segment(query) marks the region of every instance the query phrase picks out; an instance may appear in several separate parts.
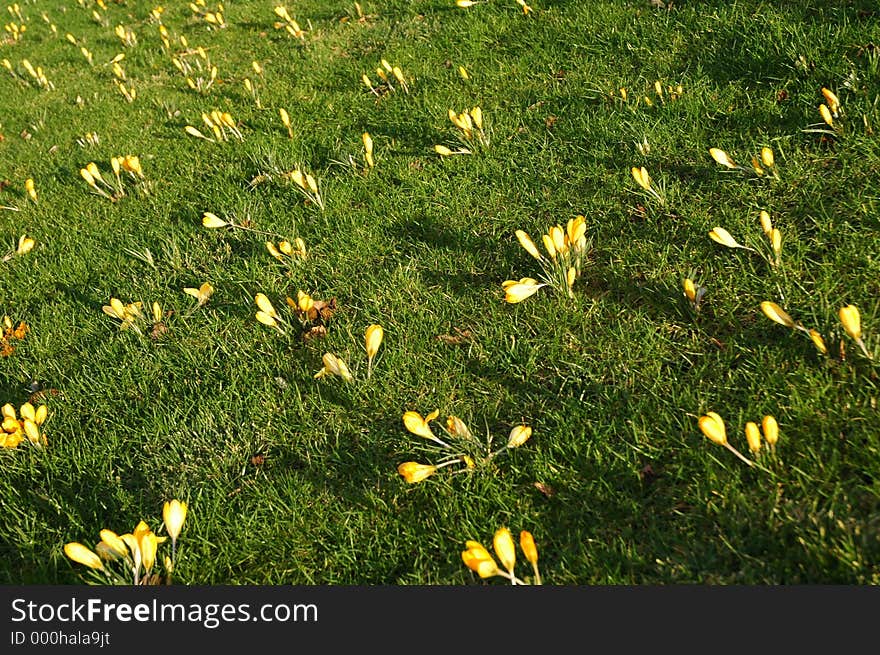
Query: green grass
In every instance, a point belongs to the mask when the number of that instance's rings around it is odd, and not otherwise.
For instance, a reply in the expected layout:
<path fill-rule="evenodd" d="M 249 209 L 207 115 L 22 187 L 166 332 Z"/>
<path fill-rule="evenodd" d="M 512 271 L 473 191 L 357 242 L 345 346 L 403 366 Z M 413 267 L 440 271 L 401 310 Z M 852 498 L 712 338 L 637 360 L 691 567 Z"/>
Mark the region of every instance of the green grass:
<path fill-rule="evenodd" d="M 880 422 L 877 406 L 880 349 L 879 16 L 874 2 L 681 2 L 662 10 L 640 0 L 534 1 L 529 16 L 512 0 L 495 0 L 463 10 L 451 0 L 362 1 L 363 22 L 351 2 L 299 0 L 287 7 L 307 32 L 302 42 L 274 29 L 273 2 L 226 2 L 227 29 L 211 30 L 181 2 L 165 4 L 163 20 L 178 52 L 180 35 L 208 52 L 219 79 L 204 96 L 190 89 L 162 46 L 148 3 L 20 2 L 28 30 L 0 48 L 23 81 L 0 69 L 0 205 L 1 257 L 24 233 L 37 240 L 33 251 L 0 264 L 0 311 L 31 330 L 0 363 L 0 403 L 24 404 L 36 379 L 45 386 L 47 446 L 0 450 L 0 584 L 78 583 L 95 580 L 61 551 L 71 540 L 94 546 L 102 527 L 129 533 L 142 518 L 160 535 L 162 502 L 177 497 L 190 503 L 173 576 L 178 584 L 481 584 L 460 560 L 468 538 L 488 546 L 500 525 L 535 534 L 544 584 L 872 584 L 880 581 Z M 529 442 L 466 474 L 438 474 L 411 486 L 395 470 L 402 461 L 437 462 L 437 449 L 403 428 L 404 411 L 433 411 L 456 415 L 497 449 L 517 423 L 534 428 Z M 591 251 L 571 299 L 546 287 L 516 306 L 503 302 L 502 281 L 541 274 L 513 234 L 521 228 L 534 237 L 584 214 Z M 260 291 L 285 315 L 284 298 L 301 290 L 339 304 L 321 340 L 279 334 L 253 319 Z M 781 425 L 775 454 L 762 450 L 753 469 L 702 436 L 696 420 L 709 410 L 725 418 L 729 442 L 748 456 L 743 425 L 771 413 Z M 90 192 L 78 171 L 92 161 L 108 176 L 112 156 L 139 155 L 150 194 L 134 191 L 114 204 Z M 438 157 L 433 145 L 457 146 L 448 112 L 480 105 L 492 135 L 489 147 L 470 156 Z M 113 298 L 162 304 L 168 331 L 156 339 L 124 330 L 100 309 Z M 203 228 L 204 211 L 307 244 L 309 258 L 286 268 L 270 257 L 258 232 Z M 757 217 L 766 208 L 783 235 L 782 265 L 711 242 L 707 231 L 722 225 L 742 243 L 768 251 Z M 249 190 L 248 183 L 272 165 L 314 173 L 326 204 L 324 212 L 278 179 Z M 232 113 L 245 138 L 217 144 L 187 136 L 183 128 L 214 108 Z M 744 166 L 764 145 L 774 149 L 780 180 L 722 168 L 709 157 L 709 147 L 720 147 Z M 768 299 L 825 336 L 830 355 L 820 355 L 806 336 L 769 321 L 758 308 Z M 411 87 L 376 97 L 359 81 L 385 59 L 401 68 Z M 844 108 L 837 137 L 802 131 L 818 124 L 822 86 L 836 91 Z M 836 311 L 857 304 L 870 360 L 845 336 Z M 644 165 L 669 200 L 661 207 L 635 185 L 629 168 Z M 372 322 L 384 326 L 385 338 L 367 380 L 363 333 Z M 341 356 L 356 379 L 314 378 L 326 351 Z M 137 99 L 125 103 L 106 63 L 119 53 Z M 692 270 L 708 290 L 698 313 L 683 298 L 682 281 Z M 42 67 L 55 90 L 38 90 L 21 66 L 22 59 Z M 181 290 L 207 281 L 216 289 L 204 307 Z M 657 102 L 654 81 L 684 88 L 680 100 Z M 363 131 L 375 141 L 375 169 L 363 171 Z M 121 23 L 136 32 L 138 45 L 125 49 L 112 30 Z M 243 78 L 256 80 L 263 110 L 246 94 Z M 293 140 L 280 123 L 279 106 L 292 116 Z M 23 191 L 26 178 L 35 179 L 37 204 Z M 94 130 L 101 142 L 81 147 L 76 141 Z M 152 254 L 152 265 L 127 251 Z M 94 53 L 89 67 L 79 45 Z"/>

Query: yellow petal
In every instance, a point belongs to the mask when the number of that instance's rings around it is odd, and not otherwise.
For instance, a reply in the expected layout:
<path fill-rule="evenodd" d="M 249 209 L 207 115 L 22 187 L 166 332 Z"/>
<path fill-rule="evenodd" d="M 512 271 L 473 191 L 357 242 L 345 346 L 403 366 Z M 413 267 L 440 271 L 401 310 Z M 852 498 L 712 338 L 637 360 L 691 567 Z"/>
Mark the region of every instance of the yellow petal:
<path fill-rule="evenodd" d="M 714 227 L 708 234 L 713 241 L 730 248 L 742 248 L 744 247 L 733 238 L 728 231 L 721 227 Z"/>
<path fill-rule="evenodd" d="M 690 278 L 686 278 L 683 282 L 684 294 L 691 302 L 695 302 L 696 296 L 696 291 L 694 282 Z"/>
<path fill-rule="evenodd" d="M 737 166 L 724 150 L 717 148 L 710 148 L 709 153 L 716 162 L 731 169 L 737 168 Z"/>
<path fill-rule="evenodd" d="M 638 168 L 633 166 L 631 169 L 632 176 L 639 185 L 646 190 L 650 190 L 651 184 L 651 179 L 645 167 Z"/>
<path fill-rule="evenodd" d="M 209 212 L 205 212 L 203 216 L 202 223 L 204 227 L 211 228 L 219 228 L 228 225 L 228 222 L 221 219 L 214 214 Z"/>
<path fill-rule="evenodd" d="M 769 301 L 765 301 L 761 303 L 761 309 L 766 316 L 775 322 L 790 328 L 795 328 L 796 325 L 792 318 L 777 304 Z"/>
<path fill-rule="evenodd" d="M 774 253 L 778 256 L 781 252 L 782 242 L 781 232 L 776 228 L 772 228 L 769 235 Z"/>
<path fill-rule="evenodd" d="M 365 334 L 366 350 L 369 359 L 373 359 L 377 353 L 384 336 L 384 331 L 381 325 L 373 324 L 368 327 Z"/>
<path fill-rule="evenodd" d="M 536 259 L 539 260 L 543 259 L 540 253 L 532 240 L 527 233 L 522 230 L 516 230 L 515 234 L 522 247 L 532 256 Z"/>
<path fill-rule="evenodd" d="M 85 546 L 77 542 L 69 542 L 63 547 L 64 553 L 72 560 L 93 569 L 99 570 L 103 569 L 103 563 L 98 555 Z"/>
<path fill-rule="evenodd" d="M 35 239 L 22 235 L 19 240 L 16 251 L 16 255 L 23 255 L 28 253 L 34 248 L 35 244 Z"/>
<path fill-rule="evenodd" d="M 524 283 L 522 281 L 509 285 L 505 289 L 505 301 L 512 304 L 519 303 L 537 292 L 542 287 L 547 285 L 543 283 L 536 283 L 533 281 Z"/>
<path fill-rule="evenodd" d="M 19 409 L 19 414 L 22 419 L 29 419 L 33 421 L 35 418 L 35 409 L 33 405 L 29 402 L 25 402 Z"/>
<path fill-rule="evenodd" d="M 469 549 L 462 552 L 462 559 L 466 566 L 473 571 L 478 574 L 481 579 L 488 578 L 499 574 L 499 570 L 497 564 L 488 552 L 481 546 L 477 549 Z"/>
<path fill-rule="evenodd" d="M 262 293 L 257 293 L 255 296 L 255 301 L 260 310 L 272 318 L 277 318 L 278 316 L 276 311 L 266 295 Z"/>
<path fill-rule="evenodd" d="M 405 480 L 408 483 L 414 484 L 422 481 L 436 472 L 436 466 L 430 465 L 426 465 L 415 462 L 404 462 L 397 467 L 398 472 Z"/>
<path fill-rule="evenodd" d="M 818 351 L 822 354 L 827 354 L 827 349 L 824 340 L 822 336 L 818 331 L 814 329 L 810 329 L 809 334 L 811 339 Z"/>
<path fill-rule="evenodd" d="M 185 125 L 185 131 L 189 134 L 196 137 L 204 139 L 208 138 L 196 128 L 190 125 Z"/>
<path fill-rule="evenodd" d="M 821 91 L 831 112 L 836 116 L 840 107 L 840 103 L 838 97 L 831 91 L 824 87 L 821 90 Z"/>
<path fill-rule="evenodd" d="M 108 529 L 102 529 L 100 532 L 101 542 L 107 546 L 108 550 L 118 557 L 126 557 L 128 554 L 128 550 L 123 540 L 114 532 Z"/>
<path fill-rule="evenodd" d="M 454 436 L 466 439 L 473 439 L 473 436 L 471 432 L 464 422 L 457 416 L 452 415 L 447 417 L 446 428 L 448 432 Z"/>
<path fill-rule="evenodd" d="M 774 154 L 772 149 L 766 146 L 761 149 L 761 159 L 765 166 L 769 168 L 773 168 L 775 164 Z"/>
<path fill-rule="evenodd" d="M 435 439 L 435 436 L 431 430 L 427 420 L 423 418 L 419 413 L 412 411 L 407 411 L 403 416 L 403 421 L 405 426 L 408 431 L 418 436 L 429 439 Z"/>
<path fill-rule="evenodd" d="M 760 220 L 762 228 L 765 234 L 769 236 L 770 233 L 773 228 L 770 216 L 766 210 L 762 210 L 760 213 Z"/>
<path fill-rule="evenodd" d="M 255 313 L 256 320 L 261 323 L 270 327 L 277 327 L 277 321 L 273 317 L 263 311 L 259 311 Z"/>
<path fill-rule="evenodd" d="M 117 317 L 124 321 L 127 317 L 125 307 L 125 306 L 119 299 L 115 298 L 111 298 L 110 302 L 110 306 Z"/>
<path fill-rule="evenodd" d="M 542 237 L 542 242 L 549 255 L 551 259 L 555 259 L 557 252 L 555 247 L 554 242 L 550 234 L 543 234 Z"/>
<path fill-rule="evenodd" d="M 187 503 L 173 498 L 171 501 L 166 501 L 163 506 L 163 519 L 166 530 L 173 541 L 176 541 L 179 535 L 186 517 L 187 511 Z"/>
<path fill-rule="evenodd" d="M 565 234 L 561 227 L 557 225 L 552 227 L 550 230 L 550 235 L 553 241 L 555 249 L 559 253 L 565 253 L 568 249 L 568 245 L 565 240 Z"/>
<path fill-rule="evenodd" d="M 726 430 L 724 423 L 720 416 L 714 412 L 707 412 L 707 414 L 701 417 L 698 422 L 700 428 L 704 435 L 711 441 L 719 445 L 724 445 L 727 443 Z"/>
<path fill-rule="evenodd" d="M 515 448 L 520 446 L 526 442 L 532 436 L 532 428 L 525 425 L 516 425 L 510 432 L 507 447 L 510 448 Z"/>
<path fill-rule="evenodd" d="M 825 123 L 832 127 L 834 126 L 832 117 L 830 112 L 828 108 L 824 103 L 819 106 L 819 112 L 821 116 Z"/>

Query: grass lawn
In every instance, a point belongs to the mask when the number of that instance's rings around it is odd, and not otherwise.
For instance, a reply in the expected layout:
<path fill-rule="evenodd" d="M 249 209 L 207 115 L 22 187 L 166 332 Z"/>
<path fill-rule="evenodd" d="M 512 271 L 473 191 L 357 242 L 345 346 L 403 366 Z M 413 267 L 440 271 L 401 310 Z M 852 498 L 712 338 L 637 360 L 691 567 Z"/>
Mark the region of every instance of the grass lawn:
<path fill-rule="evenodd" d="M 268 1 L 197 4 L 100 0 L 24 0 L 9 8 L 0 53 L 0 319 L 8 316 L 0 360 L 0 406 L 7 403 L 0 455 L 0 584 L 132 582 L 122 561 L 106 562 L 118 578 L 90 569 L 64 555 L 69 541 L 95 548 L 102 529 L 131 534 L 141 519 L 163 537 L 163 503 L 176 497 L 189 505 L 172 567 L 174 584 L 510 584 L 499 575 L 483 579 L 462 562 L 468 539 L 491 548 L 497 528 L 534 535 L 544 585 L 880 583 L 880 181 L 880 11 L 872 0 L 745 1 L 491 0 L 460 8 L 454 0 L 295 0 L 282 12 Z M 383 327 L 382 343 L 369 359 L 364 334 L 371 324 Z M 516 576 L 538 582 L 518 545 Z M 154 573 L 164 573 L 171 541 L 159 545 Z M 37 408 L 26 433 L 21 407 Z M 405 461 L 443 467 L 397 469 Z"/>

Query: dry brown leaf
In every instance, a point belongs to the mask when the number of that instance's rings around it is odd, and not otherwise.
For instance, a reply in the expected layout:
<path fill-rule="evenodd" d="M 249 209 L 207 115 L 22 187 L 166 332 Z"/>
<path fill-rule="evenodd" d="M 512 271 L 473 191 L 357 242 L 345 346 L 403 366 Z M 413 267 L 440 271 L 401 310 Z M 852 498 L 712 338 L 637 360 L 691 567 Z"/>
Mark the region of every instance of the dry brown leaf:
<path fill-rule="evenodd" d="M 471 331 L 466 329 L 463 330 L 457 327 L 452 328 L 457 333 L 454 335 L 446 334 L 440 335 L 436 335 L 436 339 L 448 345 L 459 345 L 471 341 L 473 337 Z"/>
<path fill-rule="evenodd" d="M 302 337 L 304 341 L 308 341 L 314 339 L 322 338 L 326 336 L 327 332 L 326 328 L 322 325 L 318 325 L 310 328 L 303 333 Z"/>
<path fill-rule="evenodd" d="M 552 497 L 556 493 L 554 488 L 540 481 L 533 482 L 535 488 L 547 497 Z"/>

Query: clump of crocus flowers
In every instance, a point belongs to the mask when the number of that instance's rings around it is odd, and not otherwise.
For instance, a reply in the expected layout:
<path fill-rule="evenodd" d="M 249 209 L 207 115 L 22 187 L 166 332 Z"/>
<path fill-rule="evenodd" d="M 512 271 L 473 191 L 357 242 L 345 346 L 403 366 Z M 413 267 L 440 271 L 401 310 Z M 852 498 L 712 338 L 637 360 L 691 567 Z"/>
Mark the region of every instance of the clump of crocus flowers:
<path fill-rule="evenodd" d="M 93 162 L 89 162 L 84 168 L 80 169 L 80 175 L 95 193 L 111 201 L 115 202 L 126 195 L 125 186 L 125 181 L 136 185 L 141 192 L 145 194 L 149 192 L 148 187 L 145 183 L 145 177 L 138 155 L 125 155 L 124 156 L 112 157 L 110 162 L 113 176 L 105 178 L 97 165 Z"/>
<path fill-rule="evenodd" d="M 631 167 L 631 173 L 634 179 L 637 183 L 649 196 L 655 200 L 663 207 L 666 203 L 666 194 L 665 185 L 661 184 L 655 185 L 646 168 L 644 166 L 640 167 Z"/>
<path fill-rule="evenodd" d="M 805 132 L 820 133 L 838 137 L 843 134 L 843 127 L 841 123 L 835 120 L 842 116 L 841 103 L 835 93 L 826 87 L 822 87 L 821 92 L 825 102 L 818 106 L 818 111 L 823 122 L 815 124 L 801 131 Z"/>
<path fill-rule="evenodd" d="M 11 403 L 7 403 L 0 408 L 0 415 L 2 415 L 2 427 L 0 427 L 0 448 L 15 448 L 25 440 L 35 447 L 40 448 L 48 444 L 46 437 L 41 431 L 41 427 L 48 417 L 48 408 L 44 405 L 35 408 L 30 402 L 24 402 L 17 411 Z"/>
<path fill-rule="evenodd" d="M 343 378 L 347 382 L 354 382 L 355 379 L 344 360 L 332 353 L 326 352 L 322 357 L 322 367 L 313 377 L 317 379 L 329 376 L 335 376 Z M 365 330 L 365 346 L 367 357 L 367 378 L 371 378 L 373 361 L 377 354 L 384 337 L 384 330 L 381 325 L 372 324 Z"/>
<path fill-rule="evenodd" d="M 761 467 L 741 454 L 736 448 L 729 443 L 726 430 L 725 422 L 719 414 L 712 410 L 699 418 L 698 423 L 700 430 L 711 442 L 726 448 L 747 465 Z M 770 450 L 774 450 L 779 436 L 779 430 L 777 420 L 771 415 L 765 415 L 762 420 L 763 436 Z M 761 433 L 756 423 L 751 421 L 746 423 L 745 430 L 746 439 L 749 449 L 755 456 L 762 452 Z"/>
<path fill-rule="evenodd" d="M 565 229 L 560 225 L 553 226 L 542 237 L 542 242 L 547 255 L 542 254 L 530 236 L 524 230 L 516 230 L 515 234 L 520 244 L 541 266 L 543 273 L 539 281 L 533 278 L 522 278 L 518 280 L 508 280 L 502 283 L 502 287 L 505 292 L 505 300 L 509 303 L 517 303 L 529 297 L 545 286 L 549 286 L 559 292 L 564 292 L 568 297 L 573 298 L 573 286 L 576 280 L 581 274 L 589 244 L 586 234 L 585 216 L 579 215 L 567 222 Z"/>
<path fill-rule="evenodd" d="M 782 244 L 782 235 L 779 229 L 773 226 L 769 213 L 765 210 L 761 210 L 759 218 L 762 229 L 767 239 L 769 248 L 763 252 L 749 246 L 741 244 L 725 229 L 719 226 L 714 227 L 708 232 L 708 236 L 717 243 L 731 249 L 742 249 L 757 254 L 765 259 L 771 267 L 777 267 L 781 264 Z"/>
<path fill-rule="evenodd" d="M 278 30 L 284 29 L 290 36 L 305 41 L 305 32 L 294 18 L 291 17 L 286 7 L 282 5 L 278 5 L 273 8 L 274 13 L 280 20 L 273 23 L 274 28 Z"/>
<path fill-rule="evenodd" d="M 304 331 L 316 326 L 325 327 L 336 308 L 335 298 L 329 301 L 317 300 L 305 291 L 298 290 L 296 299 L 286 295 L 285 306 L 288 314 L 292 313 L 293 317 L 287 316 L 283 318 L 275 308 L 268 296 L 261 292 L 257 293 L 254 299 L 258 309 L 255 315 L 256 320 L 262 324 L 277 330 L 282 334 L 286 334 L 285 326 L 293 325 L 295 319 Z"/>
<path fill-rule="evenodd" d="M 110 317 L 119 321 L 119 329 L 124 331 L 130 330 L 140 335 L 144 335 L 144 328 L 150 325 L 150 319 L 152 319 L 151 327 L 155 331 L 162 322 L 164 315 L 159 302 L 152 302 L 149 315 L 144 311 L 142 300 L 129 303 L 124 303 L 117 298 L 111 298 L 109 305 L 102 305 L 102 311 Z"/>
<path fill-rule="evenodd" d="M 375 72 L 381 82 L 375 87 L 367 74 L 363 74 L 361 79 L 363 83 L 374 95 L 379 96 L 386 93 L 395 91 L 396 88 L 400 88 L 404 93 L 409 93 L 409 86 L 401 68 L 388 62 L 387 59 L 381 58 L 380 63 Z"/>
<path fill-rule="evenodd" d="M 532 533 L 525 530 L 521 531 L 519 537 L 520 548 L 527 562 L 531 565 L 533 574 L 531 579 L 521 579 L 515 575 L 516 555 L 516 549 L 513 537 L 508 527 L 500 527 L 493 536 L 493 549 L 501 565 L 500 567 L 488 550 L 479 542 L 472 540 L 466 540 L 465 549 L 461 554 L 464 564 L 482 579 L 498 576 L 508 579 L 512 585 L 542 585 L 541 577 L 538 566 L 538 553 Z"/>
<path fill-rule="evenodd" d="M 209 9 L 204 0 L 195 0 L 195 2 L 190 3 L 189 7 L 195 17 L 198 17 L 208 24 L 208 29 L 221 29 L 227 26 L 224 16 L 225 9 L 222 3 L 218 3 L 215 10 Z"/>
<path fill-rule="evenodd" d="M 265 246 L 270 255 L 280 262 L 288 265 L 307 259 L 307 252 L 304 240 L 297 236 L 292 243 L 286 239 L 279 242 L 266 241 Z"/>
<path fill-rule="evenodd" d="M 163 521 L 167 535 L 159 536 L 153 532 L 146 521 L 141 520 L 131 533 L 120 535 L 109 529 L 101 529 L 100 540 L 93 550 L 78 542 L 68 542 L 63 548 L 65 555 L 73 561 L 83 565 L 94 571 L 98 580 L 106 584 L 128 584 L 130 579 L 134 585 L 151 585 L 170 584 L 176 556 L 176 544 L 186 518 L 188 506 L 185 502 L 174 499 L 165 503 L 163 507 Z M 170 537 L 172 541 L 172 556 L 166 556 L 159 567 L 158 547 Z"/>
<path fill-rule="evenodd" d="M 459 417 L 452 415 L 448 416 L 445 423 L 441 428 L 445 434 L 445 439 L 437 437 L 429 424 L 439 416 L 439 410 L 435 410 L 424 417 L 416 411 L 407 411 L 403 416 L 404 427 L 410 432 L 432 443 L 435 447 L 439 447 L 444 454 L 436 464 L 423 464 L 412 460 L 400 464 L 397 469 L 399 474 L 409 483 L 418 483 L 433 475 L 442 469 L 450 466 L 459 465 L 456 473 L 468 471 L 489 463 L 507 450 L 520 447 L 532 437 L 532 427 L 522 424 L 515 425 L 510 431 L 506 443 L 493 451 L 491 434 L 487 434 L 486 444 L 482 444 Z"/>
<path fill-rule="evenodd" d="M 485 124 L 483 112 L 479 106 L 456 113 L 453 109 L 448 109 L 448 116 L 450 120 L 457 129 L 457 137 L 462 147 L 454 150 L 442 145 L 435 145 L 434 149 L 436 153 L 442 156 L 447 156 L 455 154 L 472 154 L 476 149 L 489 147 L 490 139 L 487 125 Z"/>
<path fill-rule="evenodd" d="M 173 64 L 183 75 L 189 88 L 203 94 L 207 92 L 214 84 L 218 76 L 218 67 L 212 63 L 206 50 L 201 46 L 193 48 L 188 48 L 177 55 L 171 58 Z"/>
<path fill-rule="evenodd" d="M 0 357 L 7 357 L 13 354 L 15 347 L 12 342 L 23 340 L 30 328 L 24 321 L 20 321 L 16 327 L 8 315 L 5 315 L 0 326 Z"/>
<path fill-rule="evenodd" d="M 229 141 L 230 137 L 234 137 L 240 141 L 244 141 L 244 136 L 238 126 L 236 121 L 229 112 L 224 112 L 214 109 L 210 113 L 202 112 L 201 117 L 203 122 L 213 134 L 213 138 L 206 135 L 192 125 L 185 125 L 185 131 L 192 136 L 216 143 Z"/>
<path fill-rule="evenodd" d="M 809 337 L 818 351 L 825 356 L 829 353 L 823 337 L 817 330 L 804 327 L 801 323 L 796 321 L 783 309 L 776 303 L 769 301 L 761 302 L 761 311 L 771 320 L 779 324 L 803 333 Z M 865 344 L 862 335 L 860 314 L 857 306 L 851 304 L 839 308 L 838 317 L 845 333 L 855 342 L 864 356 L 869 359 L 873 359 L 872 355 Z M 846 352 L 841 341 L 841 353 Z"/>
<path fill-rule="evenodd" d="M 780 177 L 776 166 L 775 157 L 772 149 L 767 146 L 762 146 L 760 153 L 760 161 L 758 157 L 751 157 L 751 167 L 738 164 L 727 152 L 717 147 L 713 147 L 709 149 L 710 156 L 719 164 L 728 169 L 748 173 L 752 173 L 757 177 L 762 177 L 769 176 L 778 180 Z"/>

